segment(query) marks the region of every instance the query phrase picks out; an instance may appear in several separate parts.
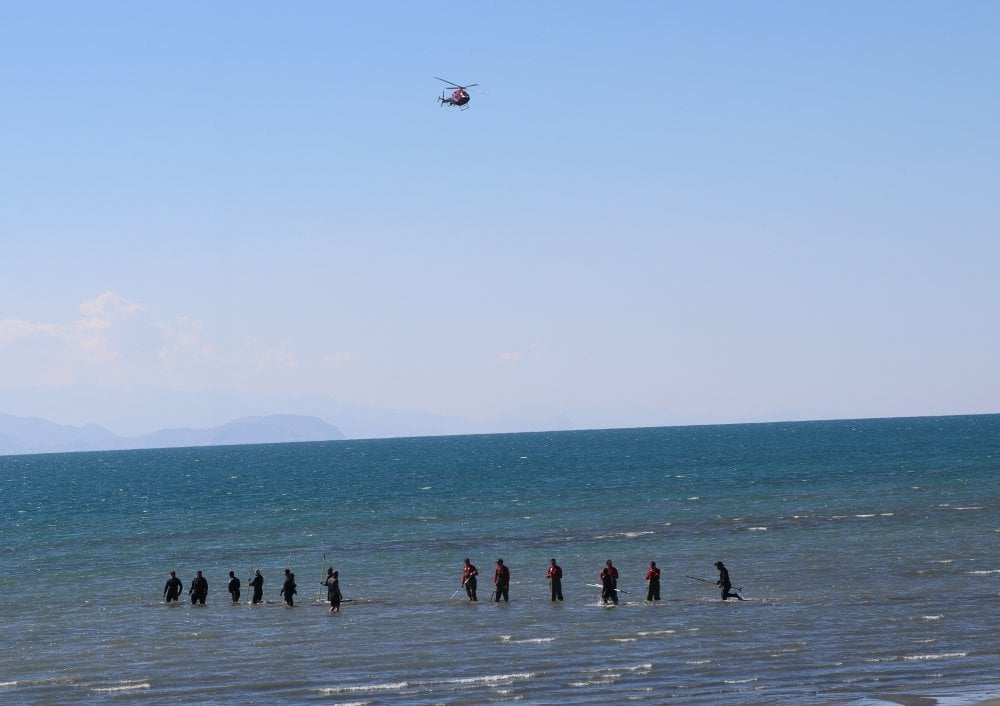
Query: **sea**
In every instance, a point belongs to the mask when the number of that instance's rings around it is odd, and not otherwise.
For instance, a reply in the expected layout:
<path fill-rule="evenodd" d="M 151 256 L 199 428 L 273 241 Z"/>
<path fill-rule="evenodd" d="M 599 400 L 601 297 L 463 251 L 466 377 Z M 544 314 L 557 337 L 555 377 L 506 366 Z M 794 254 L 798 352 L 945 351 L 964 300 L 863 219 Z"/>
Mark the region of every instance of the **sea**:
<path fill-rule="evenodd" d="M 1000 697 L 1000 415 L 625 429 L 14 456 L 0 457 L 0 703 L 285 704 L 846 704 L 973 704 Z M 609 558 L 619 570 L 620 605 L 601 604 L 598 574 Z M 344 600 L 340 614 L 329 612 L 321 582 L 330 566 L 338 571 Z M 490 601 L 493 571 L 500 557 L 511 570 L 510 602 Z M 480 570 L 478 603 L 469 601 L 461 587 L 461 567 L 467 556 Z M 724 561 L 743 600 L 721 600 L 714 563 Z M 662 569 L 662 601 L 647 603 L 644 574 L 652 560 Z M 546 570 L 554 557 L 562 568 L 564 601 L 551 602 Z M 186 591 L 199 569 L 210 584 L 206 605 L 192 606 Z M 246 582 L 257 568 L 265 578 L 265 603 L 249 606 Z M 185 583 L 181 602 L 164 604 L 163 587 L 172 569 Z M 286 567 L 296 575 L 295 606 L 284 606 L 279 595 Z M 240 602 L 234 605 L 225 587 L 231 570 L 244 582 Z"/>

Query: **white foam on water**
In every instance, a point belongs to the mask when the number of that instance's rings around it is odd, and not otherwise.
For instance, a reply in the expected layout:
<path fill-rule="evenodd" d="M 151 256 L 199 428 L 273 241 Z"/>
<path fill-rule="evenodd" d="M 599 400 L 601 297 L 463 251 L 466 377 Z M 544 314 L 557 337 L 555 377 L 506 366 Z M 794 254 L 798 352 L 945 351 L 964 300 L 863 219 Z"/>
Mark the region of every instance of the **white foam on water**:
<path fill-rule="evenodd" d="M 476 677 L 457 678 L 438 681 L 417 682 L 420 685 L 446 684 L 465 685 L 508 685 L 516 681 L 534 678 L 538 674 L 531 672 L 516 673 L 493 675 L 487 675 Z"/>
<path fill-rule="evenodd" d="M 605 678 L 583 681 L 570 682 L 568 685 L 571 687 L 580 688 L 584 688 L 592 686 L 609 685 L 615 683 L 616 679 L 612 677 L 607 677 Z"/>
<path fill-rule="evenodd" d="M 955 507 L 954 510 L 959 511 L 963 511 L 980 510 L 984 509 L 984 506 L 963 506 L 959 507 Z"/>
<path fill-rule="evenodd" d="M 755 527 L 747 527 L 748 531 L 766 531 L 768 528 L 765 526 L 759 526 Z"/>
<path fill-rule="evenodd" d="M 318 690 L 322 695 L 334 695 L 346 693 L 375 692 L 399 692 L 410 687 L 410 682 L 401 682 L 369 684 L 352 686 L 334 687 L 323 688 Z"/>
<path fill-rule="evenodd" d="M 652 531 L 637 531 L 629 532 L 619 532 L 595 536 L 594 539 L 603 539 L 628 538 L 636 538 L 656 534 Z"/>
<path fill-rule="evenodd" d="M 966 652 L 954 652 L 950 653 L 944 653 L 906 656 L 902 657 L 902 661 L 925 661 L 945 659 L 959 658 L 968 656 Z"/>
<path fill-rule="evenodd" d="M 996 569 L 992 570 L 977 570 L 964 572 L 971 575 L 983 575 L 1000 574 L 1000 569 Z"/>
<path fill-rule="evenodd" d="M 18 682 L 16 681 L 11 681 L 7 682 L 0 682 L 0 688 L 6 688 L 13 687 L 17 686 Z"/>
<path fill-rule="evenodd" d="M 921 617 L 924 620 L 939 620 L 943 618 L 945 616 L 941 615 L 926 615 Z"/>
<path fill-rule="evenodd" d="M 713 661 L 709 659 L 705 659 L 703 660 L 698 660 L 686 661 L 685 664 L 695 666 L 709 664 Z"/>
<path fill-rule="evenodd" d="M 92 688 L 91 691 L 98 693 L 109 693 L 150 689 L 151 685 L 146 682 L 123 682 L 115 686 L 110 687 Z"/>
<path fill-rule="evenodd" d="M 724 683 L 729 684 L 745 684 L 752 683 L 758 681 L 758 678 L 755 677 L 753 678 L 734 680 L 724 680 Z"/>
<path fill-rule="evenodd" d="M 647 631 L 643 631 L 637 632 L 637 635 L 641 637 L 656 636 L 672 634 L 676 634 L 676 631 L 672 629 L 665 629 L 667 630 Z"/>
<path fill-rule="evenodd" d="M 532 638 L 514 639 L 512 635 L 502 634 L 498 636 L 501 642 L 512 644 L 538 644 L 554 642 L 556 638 L 552 637 L 538 638 Z"/>

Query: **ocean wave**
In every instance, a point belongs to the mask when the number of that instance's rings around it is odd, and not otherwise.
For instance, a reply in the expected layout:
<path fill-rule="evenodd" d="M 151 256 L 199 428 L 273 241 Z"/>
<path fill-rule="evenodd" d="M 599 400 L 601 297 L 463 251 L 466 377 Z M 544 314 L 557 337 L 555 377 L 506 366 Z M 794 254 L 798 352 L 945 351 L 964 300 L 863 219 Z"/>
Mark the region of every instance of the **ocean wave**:
<path fill-rule="evenodd" d="M 582 681 L 569 682 L 568 686 L 576 688 L 584 688 L 592 686 L 597 686 L 614 684 L 618 677 L 610 676 L 601 678 Z"/>
<path fill-rule="evenodd" d="M 644 663 L 630 666 L 600 667 L 586 670 L 591 673 L 612 673 L 629 672 L 642 674 L 651 671 L 654 664 L 650 663 Z"/>
<path fill-rule="evenodd" d="M 410 683 L 405 681 L 400 682 L 384 683 L 337 687 L 332 687 L 322 688 L 317 691 L 323 695 L 334 695 L 348 693 L 375 692 L 401 691 L 410 687 Z"/>
<path fill-rule="evenodd" d="M 513 636 L 509 635 L 499 635 L 501 642 L 512 644 L 538 644 L 554 642 L 555 637 L 535 638 L 513 639 Z"/>
<path fill-rule="evenodd" d="M 959 658 L 968 656 L 966 652 L 953 652 L 949 653 L 942 653 L 906 656 L 902 657 L 902 661 L 927 661 L 945 659 Z"/>
<path fill-rule="evenodd" d="M 516 673 L 447 679 L 446 680 L 418 682 L 419 685 L 451 684 L 460 685 L 506 685 L 516 681 L 534 678 L 538 674 L 531 672 Z"/>
<path fill-rule="evenodd" d="M 656 533 L 653 531 L 633 531 L 619 532 L 594 536 L 593 539 L 598 539 L 637 538 L 643 536 L 652 535 Z"/>
<path fill-rule="evenodd" d="M 91 691 L 97 693 L 109 693 L 129 691 L 150 689 L 151 685 L 146 682 L 123 682 L 115 686 L 107 687 L 92 688 Z"/>
<path fill-rule="evenodd" d="M 992 570 L 976 570 L 964 572 L 967 574 L 972 575 L 987 575 L 996 574 L 1000 573 L 1000 569 L 996 569 Z"/>

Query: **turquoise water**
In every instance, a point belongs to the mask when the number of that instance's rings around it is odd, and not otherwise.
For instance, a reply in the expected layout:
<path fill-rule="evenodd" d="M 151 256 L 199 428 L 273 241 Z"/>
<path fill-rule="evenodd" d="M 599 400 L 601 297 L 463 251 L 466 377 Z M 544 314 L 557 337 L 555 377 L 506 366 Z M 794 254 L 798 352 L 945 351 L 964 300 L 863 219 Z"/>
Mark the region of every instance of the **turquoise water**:
<path fill-rule="evenodd" d="M 291 703 L 621 703 L 866 704 L 884 694 L 997 695 L 1000 682 L 1000 482 L 1000 415 L 547 433 L 0 457 L 0 540 L 1 700 L 6 702 Z M 494 562 L 501 556 L 512 572 L 510 604 L 470 603 L 458 592 L 462 559 L 468 555 L 481 571 L 480 597 L 488 599 Z M 188 586 L 197 569 L 204 571 L 210 586 L 207 606 L 163 605 L 161 591 L 172 568 Z M 224 588 L 230 569 L 245 581 L 256 567 L 265 575 L 265 606 L 231 605 Z M 598 573 L 608 557 L 620 568 L 623 603 L 614 609 L 599 606 Z M 339 570 L 346 603 L 338 616 L 321 604 L 324 560 Z M 748 602 L 721 601 L 714 586 L 687 577 L 715 580 L 714 561 L 724 561 Z M 651 559 L 663 569 L 661 604 L 646 605 L 642 576 Z M 564 603 L 551 604 L 544 571 L 554 556 L 564 570 Z M 294 609 L 278 605 L 282 569 L 295 571 L 300 591 Z"/>

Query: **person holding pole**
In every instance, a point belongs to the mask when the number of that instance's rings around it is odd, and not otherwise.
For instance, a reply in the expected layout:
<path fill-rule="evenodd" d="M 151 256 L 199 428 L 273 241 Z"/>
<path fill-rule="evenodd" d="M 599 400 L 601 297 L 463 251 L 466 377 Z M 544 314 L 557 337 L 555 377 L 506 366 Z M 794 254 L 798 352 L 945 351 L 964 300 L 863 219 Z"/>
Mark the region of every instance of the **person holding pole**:
<path fill-rule="evenodd" d="M 509 602 L 509 589 L 510 575 L 509 568 L 504 565 L 503 559 L 498 559 L 494 577 L 494 584 L 495 602 L 499 602 L 502 596 L 505 602 Z"/>
<path fill-rule="evenodd" d="M 720 560 L 713 565 L 718 569 L 720 575 L 719 579 L 715 584 L 721 588 L 721 596 L 722 600 L 726 600 L 730 597 L 734 597 L 741 601 L 745 600 L 736 592 L 732 590 L 732 584 L 730 579 L 728 570 Z"/>
<path fill-rule="evenodd" d="M 615 570 L 610 560 L 608 560 L 606 565 L 600 573 L 602 592 L 602 604 L 612 603 L 618 605 L 619 601 L 617 591 L 617 570 Z"/>
<path fill-rule="evenodd" d="M 253 578 L 248 583 L 253 588 L 253 592 L 251 600 L 251 604 L 258 604 L 263 602 L 263 586 L 264 580 L 259 568 L 257 569 Z"/>
<path fill-rule="evenodd" d="M 339 585 L 339 572 L 333 570 L 331 566 L 328 570 L 328 577 L 325 583 L 327 587 L 327 596 L 331 606 L 330 612 L 340 612 L 340 605 L 342 601 L 342 596 Z"/>
<path fill-rule="evenodd" d="M 478 572 L 475 566 L 472 565 L 469 558 L 464 559 L 462 578 L 462 585 L 465 589 L 468 596 L 471 601 L 478 601 L 476 593 Z"/>

